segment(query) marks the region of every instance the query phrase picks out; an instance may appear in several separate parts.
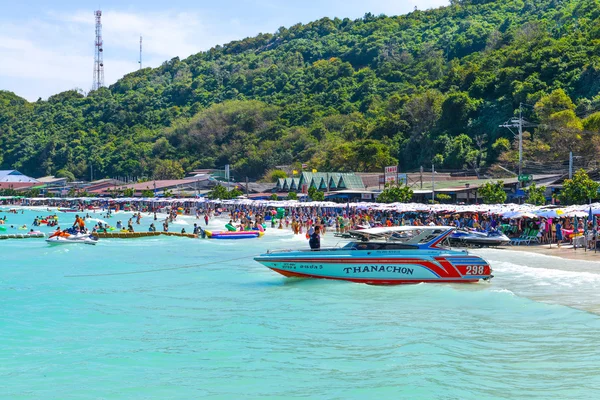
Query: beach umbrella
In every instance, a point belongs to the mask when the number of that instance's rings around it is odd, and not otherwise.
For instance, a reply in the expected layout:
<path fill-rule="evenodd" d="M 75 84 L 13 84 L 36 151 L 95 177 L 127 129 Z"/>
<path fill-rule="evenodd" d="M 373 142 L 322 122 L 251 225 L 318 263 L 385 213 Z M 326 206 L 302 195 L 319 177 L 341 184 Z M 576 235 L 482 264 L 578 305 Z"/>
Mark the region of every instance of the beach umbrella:
<path fill-rule="evenodd" d="M 583 218 L 587 217 L 588 215 L 588 213 L 584 211 L 570 211 L 564 214 L 564 215 L 568 217 Z"/>

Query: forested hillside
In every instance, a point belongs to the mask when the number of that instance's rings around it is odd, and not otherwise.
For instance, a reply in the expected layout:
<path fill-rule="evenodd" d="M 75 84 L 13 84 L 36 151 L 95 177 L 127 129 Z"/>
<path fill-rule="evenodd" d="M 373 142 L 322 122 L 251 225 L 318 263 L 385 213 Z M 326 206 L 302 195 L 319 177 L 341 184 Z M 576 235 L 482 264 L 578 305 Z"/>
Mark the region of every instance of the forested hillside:
<path fill-rule="evenodd" d="M 117 176 L 180 177 L 187 169 L 232 165 L 238 176 L 259 177 L 276 165 L 302 162 L 320 170 L 376 171 L 397 161 L 404 171 L 435 162 L 440 169 L 480 168 L 500 160 L 505 166 L 516 161 L 512 133 L 497 126 L 512 117 L 522 101 L 526 118 L 540 125 L 527 135 L 526 160 L 544 162 L 563 160 L 570 149 L 585 157 L 599 153 L 600 107 L 600 3 L 595 0 L 464 0 L 447 7 L 394 17 L 368 15 L 357 20 L 327 18 L 219 46 L 183 60 L 175 58 L 154 69 L 147 68 L 127 75 L 112 86 L 83 95 L 71 90 L 31 104 L 10 92 L 0 92 L 0 169 L 14 168 L 34 176 L 71 173 L 78 178 L 88 177 L 91 163 L 96 177 Z"/>

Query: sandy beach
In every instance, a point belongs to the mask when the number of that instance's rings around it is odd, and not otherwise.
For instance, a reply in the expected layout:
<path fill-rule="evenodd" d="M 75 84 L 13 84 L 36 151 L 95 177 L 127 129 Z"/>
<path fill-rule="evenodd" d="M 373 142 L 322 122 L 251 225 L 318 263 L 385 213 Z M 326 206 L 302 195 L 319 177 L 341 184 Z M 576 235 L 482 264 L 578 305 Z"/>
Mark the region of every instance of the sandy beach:
<path fill-rule="evenodd" d="M 552 256 L 572 260 L 579 260 L 600 262 L 600 249 L 596 252 L 593 250 L 586 250 L 583 248 L 574 249 L 571 244 L 563 245 L 559 247 L 555 244 L 549 245 L 547 244 L 539 245 L 519 246 L 503 246 L 497 248 L 509 251 L 528 252 L 526 253 L 538 254 L 548 256 Z"/>

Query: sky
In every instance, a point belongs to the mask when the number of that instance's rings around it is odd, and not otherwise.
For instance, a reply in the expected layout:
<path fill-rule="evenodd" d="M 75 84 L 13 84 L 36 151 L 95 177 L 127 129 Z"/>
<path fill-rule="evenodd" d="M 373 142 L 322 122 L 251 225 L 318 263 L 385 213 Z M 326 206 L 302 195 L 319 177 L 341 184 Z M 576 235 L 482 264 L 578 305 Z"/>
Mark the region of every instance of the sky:
<path fill-rule="evenodd" d="M 101 9 L 104 55 L 105 85 L 110 85 L 126 74 L 139 68 L 139 37 L 143 36 L 143 67 L 156 67 L 165 61 L 177 56 L 182 59 L 217 45 L 262 33 L 274 33 L 280 26 L 288 27 L 297 23 L 307 23 L 323 17 L 358 18 L 369 12 L 375 14 L 398 15 L 413 11 L 416 6 L 421 10 L 447 5 L 450 0 L 302 0 L 298 1 L 280 0 L 176 0 L 172 1 L 142 0 L 61 0 L 57 1 L 33 0 L 0 0 L 0 90 L 9 90 L 31 101 L 72 89 L 91 90 L 93 76 L 95 28 L 94 10 Z"/>

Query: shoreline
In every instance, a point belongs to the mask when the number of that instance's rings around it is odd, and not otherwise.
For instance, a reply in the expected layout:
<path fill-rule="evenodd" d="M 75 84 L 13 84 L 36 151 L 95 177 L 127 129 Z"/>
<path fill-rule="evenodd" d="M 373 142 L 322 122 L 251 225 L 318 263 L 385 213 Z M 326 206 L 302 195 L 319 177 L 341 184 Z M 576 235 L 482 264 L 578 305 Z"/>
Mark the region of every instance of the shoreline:
<path fill-rule="evenodd" d="M 600 263 L 600 249 L 596 252 L 593 250 L 586 250 L 583 248 L 578 248 L 575 250 L 571 244 L 561 246 L 559 249 L 556 244 L 549 245 L 547 244 L 538 245 L 520 246 L 500 246 L 495 249 L 517 252 L 523 252 L 532 254 L 536 254 L 555 257 L 568 260 L 576 260 L 594 262 Z"/>

